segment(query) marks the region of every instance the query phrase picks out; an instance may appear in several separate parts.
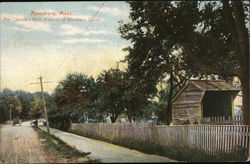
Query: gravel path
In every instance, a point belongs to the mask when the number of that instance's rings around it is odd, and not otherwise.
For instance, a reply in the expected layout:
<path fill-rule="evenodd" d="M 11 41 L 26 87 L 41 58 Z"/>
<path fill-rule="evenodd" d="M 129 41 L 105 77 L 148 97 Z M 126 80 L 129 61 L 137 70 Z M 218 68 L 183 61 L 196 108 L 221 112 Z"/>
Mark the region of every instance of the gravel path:
<path fill-rule="evenodd" d="M 155 155 L 151 155 L 119 146 L 115 145 L 105 142 L 88 138 L 77 135 L 70 133 L 61 131 L 56 129 L 50 128 L 50 132 L 54 135 L 73 147 L 83 152 L 88 152 L 92 153 L 88 156 L 95 159 L 99 159 L 100 161 L 105 163 L 110 162 L 117 162 L 121 163 L 126 162 L 176 162 L 176 161 L 169 159 L 165 157 Z M 46 127 L 40 127 L 42 130 L 46 131 Z"/>

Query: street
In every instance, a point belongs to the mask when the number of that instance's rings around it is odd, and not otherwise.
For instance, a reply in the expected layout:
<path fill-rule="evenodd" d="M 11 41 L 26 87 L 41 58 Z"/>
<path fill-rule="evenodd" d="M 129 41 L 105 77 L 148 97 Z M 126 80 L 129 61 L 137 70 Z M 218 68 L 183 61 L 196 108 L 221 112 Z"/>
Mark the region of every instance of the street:
<path fill-rule="evenodd" d="M 42 147 L 39 142 L 37 134 L 29 124 L 29 122 L 25 122 L 21 126 L 17 125 L 13 127 L 9 124 L 0 125 L 1 126 L 0 131 L 0 164 L 10 164 L 31 163 L 42 163 L 53 162 L 53 161 L 50 156 L 49 156 L 44 152 Z"/>
<path fill-rule="evenodd" d="M 40 163 L 67 162 L 62 159 L 57 159 L 53 156 L 45 153 L 41 144 L 39 141 L 37 133 L 30 125 L 29 122 L 24 122 L 21 126 L 17 125 L 12 127 L 11 124 L 5 124 L 1 125 L 0 132 L 0 164 L 8 164 L 31 163 Z M 65 142 L 83 152 L 91 152 L 90 157 L 101 160 L 101 162 L 175 162 L 167 158 L 154 155 L 145 154 L 140 152 L 111 144 L 104 142 L 83 137 L 51 128 L 51 133 L 63 140 Z M 47 128 L 44 128 L 40 127 L 44 130 Z"/>

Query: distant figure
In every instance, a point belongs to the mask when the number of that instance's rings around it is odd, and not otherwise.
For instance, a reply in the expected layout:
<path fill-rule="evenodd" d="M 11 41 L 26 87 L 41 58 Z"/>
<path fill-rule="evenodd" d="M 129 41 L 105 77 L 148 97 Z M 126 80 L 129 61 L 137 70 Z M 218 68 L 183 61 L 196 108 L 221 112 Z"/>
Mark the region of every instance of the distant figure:
<path fill-rule="evenodd" d="M 38 126 L 38 120 L 36 118 L 34 121 L 33 119 L 30 123 L 31 126 Z"/>
<path fill-rule="evenodd" d="M 37 119 L 34 121 L 34 125 L 37 126 L 38 126 L 38 120 Z"/>
<path fill-rule="evenodd" d="M 18 116 L 16 119 L 13 119 L 12 126 L 16 126 L 14 125 L 19 124 L 21 127 L 21 121 Z"/>

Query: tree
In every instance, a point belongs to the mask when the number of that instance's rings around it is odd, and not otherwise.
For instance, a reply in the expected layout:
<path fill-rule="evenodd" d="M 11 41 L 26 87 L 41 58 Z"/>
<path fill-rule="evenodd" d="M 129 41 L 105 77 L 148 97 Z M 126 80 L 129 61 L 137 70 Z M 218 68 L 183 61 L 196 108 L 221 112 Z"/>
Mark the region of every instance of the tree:
<path fill-rule="evenodd" d="M 21 113 L 23 109 L 22 104 L 20 100 L 15 94 L 15 92 L 9 89 L 6 88 L 2 90 L 0 98 L 1 100 L 2 105 L 1 105 L 5 110 L 2 111 L 7 112 L 8 110 L 8 115 L 9 115 L 10 109 L 11 107 L 12 119 L 18 117 L 20 117 L 20 113 Z M 10 117 L 10 116 L 8 116 L 8 120 Z"/>
<path fill-rule="evenodd" d="M 33 101 L 30 102 L 30 109 L 29 114 L 31 118 L 38 119 L 44 112 L 43 100 L 42 100 L 41 96 L 38 96 L 34 97 Z"/>
<path fill-rule="evenodd" d="M 249 37 L 248 30 L 246 26 L 247 18 L 249 10 L 242 1 L 205 2 L 199 2 L 195 1 L 189 2 L 180 1 L 176 2 L 155 2 L 151 1 L 135 2 L 129 2 L 131 8 L 130 17 L 131 21 L 120 26 L 121 35 L 124 39 L 131 40 L 133 46 L 125 49 L 129 52 L 126 58 L 130 72 L 134 75 L 141 76 L 144 80 L 155 79 L 152 83 L 156 83 L 166 73 L 171 77 L 175 76 L 175 72 L 186 71 L 191 72 L 195 76 L 204 74 L 219 75 L 219 78 L 226 78 L 232 76 L 238 76 L 241 81 L 243 96 L 243 102 L 244 124 L 249 124 Z M 177 55 L 173 52 L 178 52 Z M 168 82 L 171 84 L 171 80 Z"/>
<path fill-rule="evenodd" d="M 78 73 L 69 73 L 71 74 L 67 74 L 66 78 L 64 80 L 60 81 L 58 86 L 57 87 L 54 91 L 53 95 L 56 103 L 61 110 L 67 110 L 75 108 L 81 108 L 81 102 L 86 100 L 87 98 L 87 93 L 84 89 L 89 82 L 89 81 L 93 81 L 93 79 L 87 79 L 89 78 L 85 75 Z"/>
<path fill-rule="evenodd" d="M 129 118 L 127 119 L 131 122 L 137 117 L 138 117 L 142 118 L 143 116 L 146 117 L 151 114 L 149 110 L 151 108 L 147 108 L 150 103 L 149 99 L 153 97 L 153 95 L 148 93 L 147 92 L 144 88 L 143 85 L 140 84 L 137 79 L 130 78 L 128 75 L 128 74 L 125 73 L 125 75 L 122 81 L 123 83 L 124 89 L 122 95 L 122 99 L 124 111 L 122 112 Z"/>
<path fill-rule="evenodd" d="M 80 99 L 83 99 L 82 95 L 81 97 L 81 92 L 82 88 L 84 85 L 84 79 L 87 79 L 87 77 L 88 76 L 77 73 L 73 73 L 71 74 L 67 74 L 66 78 L 63 80 L 59 82 L 59 84 L 55 90 L 53 94 L 56 103 L 59 109 L 60 108 L 62 110 L 67 110 L 75 108 L 80 108 Z"/>
<path fill-rule="evenodd" d="M 109 70 L 101 72 L 97 78 L 98 88 L 99 94 L 97 102 L 98 104 L 100 114 L 101 112 L 105 113 L 110 116 L 111 120 L 113 124 L 121 113 L 122 114 L 124 110 L 122 96 L 123 98 L 124 87 L 123 82 L 124 76 L 124 72 L 121 71 L 117 69 L 111 69 Z"/>
<path fill-rule="evenodd" d="M 82 120 L 82 115 L 86 115 L 87 118 L 91 117 L 93 120 L 96 117 L 100 118 L 100 116 L 94 114 L 96 109 L 95 110 L 95 105 L 93 102 L 97 99 L 96 84 L 95 80 L 93 77 L 89 77 L 83 74 L 77 73 L 69 73 L 71 74 L 67 74 L 66 78 L 64 80 L 60 81 L 58 86 L 56 88 L 53 93 L 53 99 L 56 104 L 58 112 L 64 112 L 70 115 L 74 115 L 75 118 L 77 114 L 78 119 L 76 120 Z M 81 112 L 76 111 L 81 109 Z"/>
<path fill-rule="evenodd" d="M 20 118 L 25 119 L 29 118 L 30 104 L 30 103 L 34 98 L 34 97 L 31 93 L 20 90 L 16 90 L 18 91 L 15 91 L 15 94 L 20 101 L 22 108 L 22 110 L 20 114 Z"/>
<path fill-rule="evenodd" d="M 32 93 L 20 90 L 15 91 L 5 88 L 0 93 L 0 110 L 2 114 L 1 113 L 0 122 L 2 118 L 2 122 L 5 121 L 10 118 L 10 108 L 11 106 L 12 114 L 12 118 L 18 117 L 22 119 L 26 119 L 29 118 L 30 104 L 30 102 L 34 99 L 34 95 L 37 93 L 33 94 Z"/>
<path fill-rule="evenodd" d="M 5 102 L 1 94 L 0 101 L 0 114 L 1 112 L 0 119 L 0 123 L 4 122 L 9 119 L 10 115 L 9 117 L 9 107 Z"/>

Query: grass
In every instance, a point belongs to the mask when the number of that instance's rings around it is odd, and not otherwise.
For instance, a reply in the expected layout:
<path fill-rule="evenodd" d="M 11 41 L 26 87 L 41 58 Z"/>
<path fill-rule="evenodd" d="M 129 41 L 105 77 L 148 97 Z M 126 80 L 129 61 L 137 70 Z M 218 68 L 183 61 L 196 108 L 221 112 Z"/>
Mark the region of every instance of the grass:
<path fill-rule="evenodd" d="M 115 138 L 112 140 L 98 136 L 93 135 L 70 129 L 69 132 L 79 135 L 95 139 L 100 140 L 125 147 L 143 152 L 145 153 L 158 155 L 165 156 L 172 159 L 179 161 L 196 162 L 230 162 L 234 161 L 235 162 L 239 162 L 246 161 L 248 156 L 247 153 L 246 149 L 239 147 L 238 146 L 237 151 L 229 153 L 226 153 L 218 152 L 217 155 L 211 155 L 207 153 L 204 151 L 192 148 L 184 147 L 178 146 L 180 147 L 172 146 L 163 146 L 150 143 L 146 142 L 128 139 Z"/>
<path fill-rule="evenodd" d="M 33 128 L 37 131 L 39 140 L 40 140 L 46 153 L 47 153 L 58 158 L 59 159 L 64 159 L 68 162 L 87 163 L 100 163 L 100 161 L 99 160 L 91 159 L 88 157 L 86 156 L 90 154 L 91 153 L 86 153 L 78 151 L 77 149 L 73 148 L 66 143 L 64 142 L 60 139 L 52 135 L 45 132 L 38 128 Z"/>

